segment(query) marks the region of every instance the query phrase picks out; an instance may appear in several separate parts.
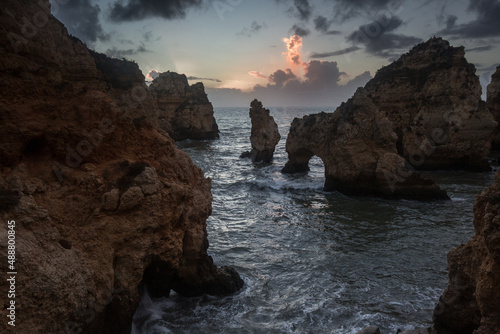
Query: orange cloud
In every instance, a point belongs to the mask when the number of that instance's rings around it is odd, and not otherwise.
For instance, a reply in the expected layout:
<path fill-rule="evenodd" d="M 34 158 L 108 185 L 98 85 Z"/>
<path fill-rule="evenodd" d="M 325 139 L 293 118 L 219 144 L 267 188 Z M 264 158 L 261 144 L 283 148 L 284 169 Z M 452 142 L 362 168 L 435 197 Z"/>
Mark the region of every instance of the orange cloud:
<path fill-rule="evenodd" d="M 302 37 L 298 35 L 293 35 L 289 38 L 283 38 L 283 42 L 285 42 L 287 50 L 284 54 L 287 58 L 287 60 L 289 64 L 292 68 L 302 64 L 302 59 L 301 53 L 302 45 Z"/>
<path fill-rule="evenodd" d="M 257 78 L 267 79 L 269 78 L 260 72 L 258 71 L 251 71 L 249 72 L 248 73 L 248 74 Z"/>

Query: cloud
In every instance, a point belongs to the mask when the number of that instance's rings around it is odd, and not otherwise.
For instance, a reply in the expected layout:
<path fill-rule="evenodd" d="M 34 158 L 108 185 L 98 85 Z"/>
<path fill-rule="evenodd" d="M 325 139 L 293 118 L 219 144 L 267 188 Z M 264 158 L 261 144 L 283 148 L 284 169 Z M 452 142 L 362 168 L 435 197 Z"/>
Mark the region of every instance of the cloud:
<path fill-rule="evenodd" d="M 119 49 L 115 47 L 110 48 L 105 51 L 104 53 L 108 56 L 114 58 L 124 58 L 135 55 L 141 53 L 151 52 L 152 51 L 146 49 L 144 45 L 141 44 L 140 46 L 134 49 Z"/>
<path fill-rule="evenodd" d="M 336 30 L 329 30 L 333 21 L 329 20 L 325 17 L 320 15 L 321 16 L 318 16 L 314 19 L 315 29 L 320 32 L 324 34 L 331 35 L 336 35 L 341 34 L 341 32 Z"/>
<path fill-rule="evenodd" d="M 477 15 L 476 19 L 467 23 L 456 25 L 456 19 L 450 21 L 446 28 L 440 31 L 439 34 L 459 37 L 462 38 L 472 38 L 495 37 L 500 36 L 500 20 L 498 19 L 500 16 L 500 1 L 496 0 L 470 0 L 468 8 L 469 11 L 474 13 Z"/>
<path fill-rule="evenodd" d="M 363 44 L 367 53 L 381 57 L 394 57 L 403 51 L 422 41 L 422 39 L 415 37 L 392 33 L 391 32 L 399 28 L 403 22 L 399 17 L 395 16 L 388 18 L 386 16 L 382 16 L 377 20 L 361 26 L 354 32 L 347 36 L 346 40 L 356 45 Z"/>
<path fill-rule="evenodd" d="M 158 76 L 162 73 L 154 69 L 150 70 L 146 76 L 146 80 L 148 81 L 152 81 L 158 77 Z"/>
<path fill-rule="evenodd" d="M 163 0 L 129 0 L 124 5 L 124 2 L 120 0 L 114 2 L 111 6 L 110 19 L 115 22 L 130 21 L 136 21 L 154 17 L 167 19 L 168 20 L 185 18 L 188 10 L 196 8 L 201 8 L 203 5 L 203 0 L 171 0 L 167 1 Z"/>
<path fill-rule="evenodd" d="M 204 78 L 193 76 L 189 76 L 188 75 L 187 80 L 192 80 L 207 81 L 211 81 L 219 83 L 223 82 L 222 81 L 218 79 L 210 78 Z"/>
<path fill-rule="evenodd" d="M 101 40 L 106 41 L 110 39 L 110 35 L 105 33 L 101 25 L 99 15 L 101 11 L 99 5 L 95 5 L 90 2 L 90 0 L 73 0 L 64 4 L 58 4 L 54 5 L 54 0 L 51 1 L 56 9 L 57 7 L 56 16 L 60 21 L 64 23 L 69 33 L 81 39 L 81 40 L 89 45 L 93 45 L 96 41 Z"/>
<path fill-rule="evenodd" d="M 487 46 L 482 46 L 471 48 L 466 49 L 467 52 L 484 52 L 492 50 L 495 47 L 491 45 L 485 45 Z"/>
<path fill-rule="evenodd" d="M 374 16 L 373 13 L 382 10 L 387 10 L 391 12 L 396 12 L 399 8 L 403 0 L 367 0 L 363 1 L 341 0 L 335 0 L 334 11 L 335 14 L 334 19 L 342 22 L 353 18 L 358 17 L 364 14 L 370 14 L 370 16 Z"/>
<path fill-rule="evenodd" d="M 287 51 L 283 54 L 287 56 L 287 60 L 289 63 L 291 67 L 296 67 L 296 66 L 301 64 L 302 62 L 301 54 L 302 44 L 302 37 L 298 35 L 293 35 L 289 37 L 291 38 L 284 38 L 283 41 L 285 42 L 287 50 Z"/>
<path fill-rule="evenodd" d="M 281 87 L 289 81 L 295 79 L 296 77 L 291 70 L 292 69 L 286 69 L 285 71 L 281 70 L 278 70 L 269 76 L 269 81 L 273 83 L 277 86 Z"/>
<path fill-rule="evenodd" d="M 258 71 L 251 71 L 249 72 L 248 73 L 248 74 L 257 78 L 266 79 L 267 79 L 269 78 L 260 72 Z"/>
<path fill-rule="evenodd" d="M 352 46 L 347 48 L 336 51 L 324 53 L 312 53 L 310 56 L 310 58 L 317 59 L 325 58 L 347 54 L 361 49 L 360 47 L 356 46 Z"/>
<path fill-rule="evenodd" d="M 249 28 L 243 28 L 240 32 L 236 33 L 236 35 L 241 36 L 245 36 L 250 37 L 254 34 L 265 28 L 267 28 L 267 26 L 264 22 L 260 23 L 259 23 L 256 21 L 254 21 Z"/>
<path fill-rule="evenodd" d="M 296 12 L 296 16 L 300 19 L 305 21 L 309 20 L 310 17 L 312 13 L 312 9 L 310 4 L 308 0 L 294 0 L 294 4 Z"/>
<path fill-rule="evenodd" d="M 293 35 L 297 35 L 301 37 L 303 37 L 307 36 L 312 32 L 303 25 L 299 24 L 294 24 L 290 30 L 289 30 Z"/>

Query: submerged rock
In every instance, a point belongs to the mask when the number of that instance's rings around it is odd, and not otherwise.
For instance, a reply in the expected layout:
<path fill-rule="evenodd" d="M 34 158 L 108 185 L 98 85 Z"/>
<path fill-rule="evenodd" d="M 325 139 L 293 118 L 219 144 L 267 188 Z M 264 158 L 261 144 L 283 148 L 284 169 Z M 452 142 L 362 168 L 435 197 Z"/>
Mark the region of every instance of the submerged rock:
<path fill-rule="evenodd" d="M 500 124 L 500 65 L 496 70 L 496 71 L 492 76 L 491 81 L 487 88 L 487 105 L 489 110 L 493 116 L 496 122 Z M 500 149 L 500 125 L 495 130 L 492 144 L 492 148 L 496 149 Z"/>
<path fill-rule="evenodd" d="M 134 69 L 136 65 L 121 61 L 117 62 L 91 54 L 84 44 L 68 35 L 66 28 L 51 15 L 49 3 L 28 0 L 5 2 L 0 17 L 0 110 L 0 217 L 2 221 L 15 221 L 16 249 L 16 332 L 24 333 L 130 333 L 133 314 L 140 302 L 140 289 L 149 289 L 151 296 L 167 296 L 172 289 L 186 295 L 206 293 L 223 294 L 234 292 L 244 284 L 234 269 L 217 268 L 207 253 L 206 219 L 211 213 L 211 183 L 164 131 L 158 128 L 150 117 L 154 109 L 154 101 Z M 32 39 L 24 36 L 21 17 L 32 18 L 46 17 L 46 24 L 38 29 Z M 7 249 L 7 223 L 0 226 L 0 248 Z M 127 85 L 128 77 L 116 77 L 115 66 L 125 66 L 133 84 Z M 5 297 L 10 287 L 5 279 L 0 284 L 0 294 Z M 7 321 L 0 321 L 0 333 L 9 332 Z M 5 260 L 0 262 L 0 270 L 5 273 L 10 271 Z"/>
<path fill-rule="evenodd" d="M 159 109 L 158 120 L 159 126 L 168 132 L 174 140 L 195 139 L 199 140 L 206 139 L 215 139 L 219 137 L 219 131 L 215 120 L 213 107 L 206 94 L 204 88 L 203 83 L 199 82 L 190 86 L 185 75 L 168 71 L 159 75 L 148 88 L 156 100 Z"/>
<path fill-rule="evenodd" d="M 272 161 L 276 146 L 278 143 L 281 137 L 278 130 L 278 127 L 272 116 L 270 116 L 270 111 L 264 108 L 261 102 L 255 99 L 251 102 L 251 106 L 249 114 L 251 119 L 252 124 L 250 140 L 251 140 L 252 150 L 249 152 L 242 153 L 241 157 L 250 157 L 255 162 L 263 162 L 268 163 Z"/>
<path fill-rule="evenodd" d="M 500 171 L 495 174 L 495 184 L 487 188 L 478 196 L 474 209 L 474 226 L 475 234 L 466 244 L 452 249 L 448 254 L 448 268 L 449 282 L 434 311 L 434 323 L 435 333 L 440 334 L 463 333 L 485 334 L 500 333 L 500 272 Z"/>
<path fill-rule="evenodd" d="M 408 169 L 404 159 L 398 155 L 396 147 L 397 135 L 393 130 L 391 121 L 385 115 L 373 102 L 368 92 L 364 88 L 359 88 L 352 98 L 342 105 L 333 113 L 322 113 L 306 116 L 301 119 L 294 119 L 291 126 L 286 145 L 289 160 L 283 169 L 283 173 L 295 173 L 309 170 L 308 162 L 315 155 L 322 159 L 325 167 L 325 190 L 336 190 L 349 195 L 372 195 L 390 198 L 400 198 L 426 200 L 437 199 L 447 199 L 448 197 L 433 181 L 422 178 L 418 173 Z"/>

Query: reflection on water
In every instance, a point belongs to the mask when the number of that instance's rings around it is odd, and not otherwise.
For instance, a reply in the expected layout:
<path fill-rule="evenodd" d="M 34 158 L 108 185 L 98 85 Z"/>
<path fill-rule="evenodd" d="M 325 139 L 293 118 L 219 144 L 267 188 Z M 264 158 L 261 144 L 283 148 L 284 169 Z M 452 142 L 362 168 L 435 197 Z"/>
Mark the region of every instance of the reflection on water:
<path fill-rule="evenodd" d="M 352 198 L 336 193 L 322 192 L 324 167 L 320 159 L 311 159 L 311 172 L 297 175 L 283 175 L 280 171 L 286 162 L 285 141 L 292 118 L 320 110 L 271 109 L 271 113 L 278 123 L 282 137 L 272 165 L 255 165 L 250 160 L 238 158 L 242 152 L 249 150 L 250 122 L 247 109 L 220 109 L 215 113 L 222 139 L 210 142 L 187 141 L 179 143 L 179 147 L 191 155 L 192 159 L 213 181 L 213 214 L 207 222 L 210 245 L 209 251 L 217 265 L 231 265 L 244 277 L 245 287 L 233 296 L 184 298 L 174 294 L 169 298 L 145 302 L 138 312 L 141 323 L 134 330 L 138 333 L 354 333 L 371 324 L 379 325 L 385 333 L 395 333 L 397 329 L 430 326 L 433 307 L 447 282 L 446 255 L 450 248 L 468 240 L 473 233 L 472 210 L 476 195 L 493 180 L 492 174 L 479 174 L 459 172 L 433 172 L 426 175 L 434 178 L 451 195 L 452 201 L 425 203 L 410 201 L 389 201 L 373 198 Z"/>

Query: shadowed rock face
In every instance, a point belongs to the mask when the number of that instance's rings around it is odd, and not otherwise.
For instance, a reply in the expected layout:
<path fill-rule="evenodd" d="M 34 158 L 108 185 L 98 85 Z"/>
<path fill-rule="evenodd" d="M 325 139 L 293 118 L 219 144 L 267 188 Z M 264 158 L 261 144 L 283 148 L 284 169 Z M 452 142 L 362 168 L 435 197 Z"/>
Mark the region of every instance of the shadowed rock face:
<path fill-rule="evenodd" d="M 500 172 L 496 173 L 494 185 L 484 190 L 482 194 L 478 196 L 474 209 L 474 224 L 475 234 L 466 244 L 452 249 L 448 254 L 448 262 L 449 282 L 434 311 L 434 325 L 436 334 L 464 333 L 485 334 L 500 333 L 500 215 Z"/>
<path fill-rule="evenodd" d="M 491 81 L 487 88 L 487 106 L 489 110 L 493 116 L 496 122 L 500 124 L 500 65 L 492 76 Z M 494 149 L 500 149 L 500 126 L 495 129 L 492 145 Z"/>
<path fill-rule="evenodd" d="M 397 136 L 392 129 L 392 124 L 382 111 L 378 109 L 365 89 L 359 88 L 353 97 L 343 104 L 333 113 L 323 113 L 311 115 L 293 121 L 287 141 L 286 148 L 289 155 L 289 160 L 283 170 L 284 174 L 307 171 L 310 158 L 315 155 L 322 159 L 325 167 L 325 190 L 336 190 L 348 195 L 372 195 L 390 198 L 401 198 L 427 200 L 448 198 L 445 192 L 441 190 L 430 180 L 421 178 L 418 173 L 410 171 L 406 166 L 404 159 L 397 154 L 396 146 Z"/>
<path fill-rule="evenodd" d="M 206 219 L 211 213 L 211 183 L 192 162 L 188 155 L 177 149 L 172 139 L 154 124 L 154 101 L 135 70 L 136 65 L 92 55 L 83 43 L 69 36 L 64 26 L 49 14 L 49 5 L 41 7 L 38 1 L 6 1 L 0 13 L 0 214 L 2 222 L 15 221 L 16 243 L 16 304 L 18 308 L 16 320 L 16 333 L 130 333 L 132 317 L 139 303 L 141 289 L 147 288 L 153 296 L 167 295 L 171 289 L 188 296 L 203 293 L 224 294 L 236 291 L 243 283 L 235 271 L 226 267 L 217 268 L 207 253 Z M 23 17 L 29 19 L 45 15 L 47 24 L 37 28 L 35 36 L 23 37 Z M 0 224 L 0 248 L 7 249 L 7 223 Z M 0 281 L 0 295 L 7 296 L 8 282 Z M 0 333 L 8 332 L 7 321 L 0 321 Z M 0 271 L 8 273 L 7 261 L 0 261 Z M 1 312 L 2 318 L 6 319 L 7 310 L 3 307 Z M 114 77 L 114 73 L 125 73 L 127 76 Z"/>
<path fill-rule="evenodd" d="M 160 74 L 152 83 L 149 88 L 158 105 L 159 113 L 158 118 L 159 126 L 168 132 L 174 140 L 195 139 L 215 139 L 219 137 L 219 131 L 214 116 L 214 110 L 205 93 L 203 83 L 200 82 L 190 86 L 185 75 L 172 72 L 166 72 Z"/>
<path fill-rule="evenodd" d="M 496 124 L 481 98 L 481 86 L 473 64 L 466 62 L 464 47 L 451 47 L 448 42 L 440 38 L 433 38 L 428 41 L 418 45 L 395 62 L 379 70 L 376 75 L 365 87 L 374 102 L 393 124 L 393 129 L 398 136 L 397 145 L 398 153 L 411 163 L 414 168 L 425 170 L 450 169 L 463 169 L 477 171 L 490 170 L 488 158 L 492 133 Z"/>
<path fill-rule="evenodd" d="M 418 45 L 394 63 L 379 70 L 374 78 L 363 89 L 356 92 L 353 98 L 338 108 L 333 115 L 317 114 L 294 120 L 286 144 L 289 160 L 283 171 L 289 173 L 308 170 L 308 161 L 314 155 L 320 156 L 325 166 L 325 188 L 351 194 L 368 194 L 389 197 L 408 197 L 425 198 L 427 193 L 430 198 L 442 198 L 443 192 L 437 190 L 431 181 L 421 179 L 417 174 L 407 170 L 462 169 L 482 171 L 490 169 L 488 158 L 492 133 L 497 124 L 481 99 L 481 87 L 473 66 L 465 60 L 463 47 L 457 48 L 451 47 L 448 42 L 437 37 Z"/>
<path fill-rule="evenodd" d="M 279 133 L 277 125 L 275 122 L 268 109 L 263 108 L 262 103 L 256 99 L 251 102 L 250 116 L 252 124 L 250 141 L 251 140 L 252 149 L 250 155 L 253 162 L 263 162 L 268 163 L 272 161 L 275 148 L 281 137 Z"/>

